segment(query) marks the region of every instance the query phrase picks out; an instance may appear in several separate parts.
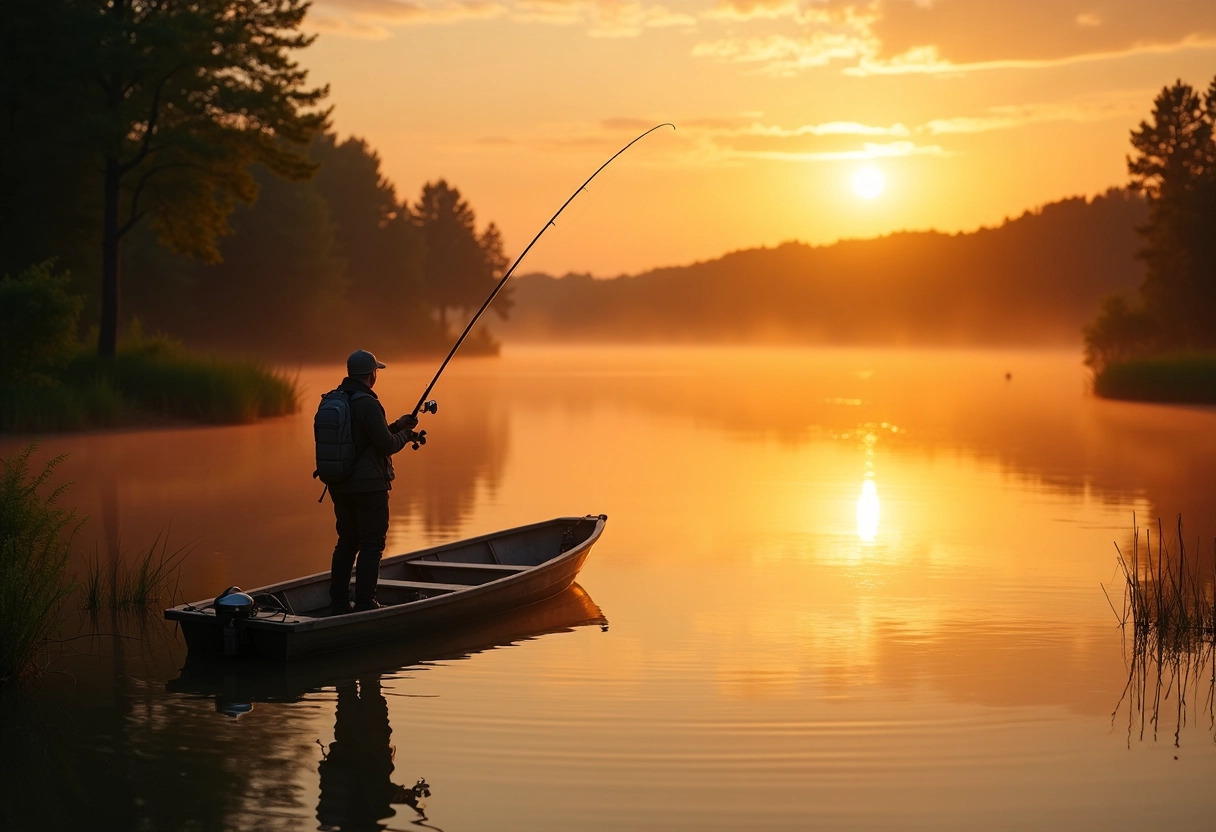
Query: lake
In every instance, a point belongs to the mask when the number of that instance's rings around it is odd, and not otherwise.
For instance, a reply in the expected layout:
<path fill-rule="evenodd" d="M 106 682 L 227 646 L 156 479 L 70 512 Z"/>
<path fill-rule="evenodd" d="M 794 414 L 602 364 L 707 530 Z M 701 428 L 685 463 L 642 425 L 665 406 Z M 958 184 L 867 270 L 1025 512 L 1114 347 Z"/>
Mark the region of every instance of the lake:
<path fill-rule="evenodd" d="M 0 828 L 185 830 L 346 829 L 540 830 L 1210 829 L 1216 768 L 1212 652 L 1141 656 L 1119 622 L 1125 583 L 1117 559 L 1160 522 L 1172 541 L 1181 516 L 1183 544 L 1211 599 L 1216 543 L 1216 410 L 1095 400 L 1077 352 L 513 347 L 497 359 L 456 357 L 433 392 L 440 411 L 423 419 L 430 443 L 397 455 L 388 554 L 561 515 L 606 514 L 610 519 L 573 592 L 537 609 L 417 643 L 335 658 L 325 672 L 239 666 L 223 673 L 192 668 L 179 634 L 158 616 L 71 615 L 65 648 L 42 676 L 3 691 L 5 769 Z M 132 557 L 158 539 L 187 550 L 175 600 L 195 600 L 329 568 L 333 513 L 312 476 L 311 415 L 318 395 L 341 380 L 339 367 L 304 367 L 304 412 L 251 426 L 94 433 L 43 438 L 36 459 L 67 453 L 58 478 L 74 482 L 64 499 L 89 518 L 77 540 L 80 563 Z M 436 364 L 390 362 L 376 386 L 391 419 L 412 408 Z M 9 436 L 0 445 L 6 457 L 24 442 Z"/>

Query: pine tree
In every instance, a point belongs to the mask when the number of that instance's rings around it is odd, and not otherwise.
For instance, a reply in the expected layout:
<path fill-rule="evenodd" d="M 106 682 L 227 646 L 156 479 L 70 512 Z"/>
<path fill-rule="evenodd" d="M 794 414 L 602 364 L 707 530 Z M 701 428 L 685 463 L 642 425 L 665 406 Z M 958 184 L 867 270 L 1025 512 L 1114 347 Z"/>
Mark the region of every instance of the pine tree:
<path fill-rule="evenodd" d="M 1216 345 L 1216 204 L 1216 78 L 1203 97 L 1181 80 L 1163 89 L 1155 100 L 1151 122 L 1143 121 L 1130 135 L 1135 153 L 1127 158 L 1133 187 L 1145 194 L 1149 205 L 1149 221 L 1140 229 L 1144 244 L 1138 255 L 1146 263 L 1146 275 L 1140 291 L 1147 315 L 1154 322 L 1160 347 L 1191 349 Z"/>

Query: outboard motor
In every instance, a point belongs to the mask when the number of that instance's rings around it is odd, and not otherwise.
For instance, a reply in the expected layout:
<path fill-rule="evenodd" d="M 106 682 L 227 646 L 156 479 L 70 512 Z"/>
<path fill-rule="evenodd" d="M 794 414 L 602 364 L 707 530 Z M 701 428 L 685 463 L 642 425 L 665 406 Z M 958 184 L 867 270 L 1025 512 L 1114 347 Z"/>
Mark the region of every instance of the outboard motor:
<path fill-rule="evenodd" d="M 224 652 L 225 656 L 236 656 L 239 644 L 239 622 L 252 618 L 255 611 L 255 600 L 236 586 L 230 586 L 215 599 L 213 605 L 223 636 Z"/>

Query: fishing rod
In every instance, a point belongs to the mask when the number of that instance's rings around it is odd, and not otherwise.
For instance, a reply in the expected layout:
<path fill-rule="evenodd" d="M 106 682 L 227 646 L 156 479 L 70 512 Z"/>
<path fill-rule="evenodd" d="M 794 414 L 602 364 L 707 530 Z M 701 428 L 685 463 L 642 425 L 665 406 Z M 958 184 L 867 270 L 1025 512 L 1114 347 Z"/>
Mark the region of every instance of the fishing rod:
<path fill-rule="evenodd" d="M 436 402 L 426 400 L 444 370 L 468 335 L 479 318 L 483 314 L 514 272 L 516 268 L 548 228 L 554 225 L 557 218 L 565 209 L 590 183 L 601 171 L 633 145 L 649 134 L 663 127 L 676 128 L 672 123 L 661 123 L 643 132 L 619 150 L 599 167 L 567 199 L 530 242 L 506 272 L 469 322 L 445 358 L 421 396 L 411 415 L 416 416 L 420 411 L 435 413 L 437 408 Z"/>

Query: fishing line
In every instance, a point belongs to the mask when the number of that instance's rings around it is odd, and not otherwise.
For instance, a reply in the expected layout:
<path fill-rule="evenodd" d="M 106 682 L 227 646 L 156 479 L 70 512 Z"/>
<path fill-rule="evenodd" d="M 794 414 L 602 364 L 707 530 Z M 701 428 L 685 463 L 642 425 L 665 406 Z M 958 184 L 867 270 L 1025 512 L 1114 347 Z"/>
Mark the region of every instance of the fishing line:
<path fill-rule="evenodd" d="M 478 310 L 472 317 L 439 367 L 433 378 L 421 395 L 412 413 L 416 417 L 419 411 L 435 413 L 436 403 L 427 401 L 428 396 L 451 360 L 472 329 L 475 324 L 504 286 L 515 270 L 544 233 L 555 224 L 557 219 L 576 197 L 586 189 L 593 179 L 619 156 L 647 135 L 663 127 L 675 128 L 674 124 L 662 123 L 652 127 L 640 134 L 610 157 L 574 191 L 528 244 L 514 262 L 507 270 Z"/>

